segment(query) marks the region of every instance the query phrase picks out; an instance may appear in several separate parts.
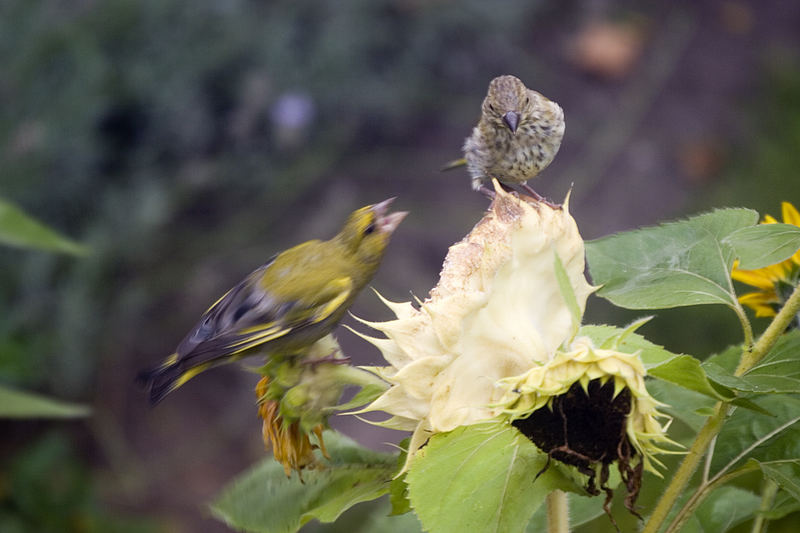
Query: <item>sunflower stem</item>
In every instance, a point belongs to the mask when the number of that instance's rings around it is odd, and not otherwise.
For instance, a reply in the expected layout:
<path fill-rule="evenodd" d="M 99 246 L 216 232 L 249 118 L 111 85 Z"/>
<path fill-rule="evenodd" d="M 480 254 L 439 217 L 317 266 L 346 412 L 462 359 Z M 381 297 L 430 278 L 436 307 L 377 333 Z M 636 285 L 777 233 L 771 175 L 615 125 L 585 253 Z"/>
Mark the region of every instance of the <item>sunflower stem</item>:
<path fill-rule="evenodd" d="M 765 533 L 767 529 L 768 519 L 765 518 L 765 513 L 771 508 L 778 490 L 778 486 L 772 479 L 765 479 L 764 486 L 762 493 L 762 498 L 759 512 L 755 517 L 751 531 L 753 533 Z"/>
<path fill-rule="evenodd" d="M 753 333 L 751 324 L 743 308 L 739 302 L 735 299 L 735 305 L 733 309 L 740 321 L 743 333 L 743 343 L 747 350 L 751 349 L 753 345 Z"/>
<path fill-rule="evenodd" d="M 566 493 L 560 490 L 554 490 L 546 496 L 547 520 L 547 533 L 569 533 L 569 521 L 568 502 Z"/>
<path fill-rule="evenodd" d="M 784 305 L 752 348 L 744 352 L 735 373 L 736 376 L 741 376 L 749 371 L 767 355 L 778 339 L 784 332 L 788 326 L 795 318 L 800 309 L 800 284 L 798 284 Z"/>
<path fill-rule="evenodd" d="M 717 435 L 721 429 L 730 408 L 728 403 L 718 402 L 713 415 L 709 417 L 699 432 L 644 528 L 641 533 L 658 533 L 672 507 L 680 496 Z M 766 356 L 800 310 L 800 283 L 794 290 L 782 308 L 752 348 L 745 348 L 735 374 L 740 377 L 751 369 Z M 702 494 L 695 499 L 697 505 L 712 484 L 704 484 Z M 688 518 L 688 513 L 683 519 Z"/>
<path fill-rule="evenodd" d="M 723 422 L 729 410 L 729 405 L 722 402 L 717 403 L 714 414 L 707 419 L 687 453 L 664 493 L 644 527 L 641 533 L 655 533 L 659 531 L 673 505 L 683 493 L 685 487 L 688 483 L 706 452 L 716 436 L 722 428 Z"/>
<path fill-rule="evenodd" d="M 680 510 L 664 532 L 667 533 L 675 533 L 680 531 L 697 507 L 704 501 L 707 496 L 717 488 L 744 474 L 758 469 L 758 467 L 749 464 L 725 475 L 718 475 L 709 481 L 701 483 L 694 493 Z"/>

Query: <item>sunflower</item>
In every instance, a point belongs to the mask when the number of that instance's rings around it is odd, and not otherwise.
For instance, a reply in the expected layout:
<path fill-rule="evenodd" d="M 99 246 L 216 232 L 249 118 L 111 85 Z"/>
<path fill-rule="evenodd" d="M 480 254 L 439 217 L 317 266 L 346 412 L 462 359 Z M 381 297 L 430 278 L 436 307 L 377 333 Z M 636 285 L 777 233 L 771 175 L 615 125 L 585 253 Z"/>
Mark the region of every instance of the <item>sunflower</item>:
<path fill-rule="evenodd" d="M 574 466 L 589 477 L 587 490 L 595 495 L 595 471 L 598 467 L 601 489 L 607 480 L 608 465 L 619 458 L 632 509 L 643 469 L 657 473 L 655 454 L 664 452 L 657 443 L 669 442 L 657 408 L 660 404 L 645 389 L 645 368 L 638 353 L 623 353 L 614 346 L 595 347 L 589 338 L 575 336 L 588 297 L 595 289 L 584 276 L 584 244 L 566 203 L 559 209 L 505 192 L 495 181 L 495 199 L 484 217 L 463 240 L 449 248 L 438 283 L 426 300 L 415 304 L 384 301 L 398 318 L 385 322 L 360 321 L 385 335 L 384 339 L 358 334 L 379 348 L 389 365 L 371 369 L 392 386 L 361 412 L 380 411 L 392 416 L 378 425 L 413 432 L 404 469 L 410 467 L 416 453 L 431 435 L 492 419 L 509 421 L 552 458 Z M 558 424 L 536 419 L 554 411 L 560 405 Z M 573 295 L 573 312 L 560 285 L 559 276 Z M 564 433 L 567 416 L 571 420 L 568 447 Z M 540 428 L 553 428 L 553 432 L 540 432 Z M 573 428 L 584 429 L 578 436 Z M 597 446 L 598 439 L 608 446 Z"/>
<path fill-rule="evenodd" d="M 755 270 L 741 270 L 735 264 L 732 273 L 732 279 L 757 288 L 759 290 L 747 293 L 739 297 L 740 302 L 754 310 L 757 317 L 768 317 L 776 315 L 800 280 L 800 249 L 791 257 L 779 263 Z M 782 217 L 784 223 L 800 227 L 800 213 L 790 202 L 782 202 Z M 766 214 L 762 224 L 773 224 L 779 222 L 773 217 Z"/>

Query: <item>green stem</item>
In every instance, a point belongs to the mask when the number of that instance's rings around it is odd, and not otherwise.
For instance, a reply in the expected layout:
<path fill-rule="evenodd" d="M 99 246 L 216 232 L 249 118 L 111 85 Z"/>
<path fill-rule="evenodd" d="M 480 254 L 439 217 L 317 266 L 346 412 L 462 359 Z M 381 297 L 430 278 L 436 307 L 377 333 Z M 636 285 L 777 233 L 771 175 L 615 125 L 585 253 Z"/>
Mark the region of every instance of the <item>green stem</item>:
<path fill-rule="evenodd" d="M 765 513 L 771 509 L 778 490 L 778 486 L 772 479 L 766 479 L 762 493 L 762 498 L 759 512 L 755 517 L 751 531 L 753 533 L 765 533 L 767 528 L 768 521 L 765 517 Z"/>
<path fill-rule="evenodd" d="M 717 488 L 746 473 L 758 470 L 757 466 L 748 464 L 734 471 L 722 476 L 716 476 L 710 481 L 701 484 L 692 496 L 681 509 L 665 531 L 665 533 L 674 533 L 680 531 L 695 510 L 705 499 L 710 494 Z"/>
<path fill-rule="evenodd" d="M 681 464 L 655 508 L 642 533 L 657 533 L 660 529 L 671 509 L 682 493 L 714 439 L 721 429 L 730 407 L 727 403 L 717 402 L 714 414 L 709 417 L 699 432 Z M 786 303 L 751 349 L 744 350 L 735 374 L 740 377 L 751 369 L 767 355 L 782 334 L 800 310 L 800 284 L 794 290 Z"/>
<path fill-rule="evenodd" d="M 745 350 L 735 373 L 736 376 L 741 376 L 754 367 L 771 349 L 795 317 L 800 310 L 800 283 L 795 288 L 785 304 L 772 321 L 751 350 Z"/>
<path fill-rule="evenodd" d="M 547 533 L 569 533 L 569 523 L 568 502 L 566 493 L 560 490 L 554 490 L 548 494 L 546 498 L 547 518 Z"/>
<path fill-rule="evenodd" d="M 685 487 L 696 470 L 706 451 L 720 430 L 729 408 L 727 404 L 720 402 L 716 405 L 715 413 L 707 419 L 687 453 L 641 533 L 656 533 L 660 528 L 674 504 L 682 494 Z"/>
<path fill-rule="evenodd" d="M 751 324 L 741 304 L 736 299 L 736 303 L 733 309 L 739 319 L 742 327 L 744 340 L 743 343 L 746 350 L 751 350 L 753 343 L 753 333 Z"/>

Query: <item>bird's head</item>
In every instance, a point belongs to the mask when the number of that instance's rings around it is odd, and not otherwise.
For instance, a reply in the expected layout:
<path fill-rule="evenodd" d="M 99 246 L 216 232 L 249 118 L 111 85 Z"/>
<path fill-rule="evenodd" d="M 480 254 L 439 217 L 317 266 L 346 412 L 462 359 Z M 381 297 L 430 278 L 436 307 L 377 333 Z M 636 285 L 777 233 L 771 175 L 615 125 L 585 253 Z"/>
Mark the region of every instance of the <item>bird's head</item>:
<path fill-rule="evenodd" d="M 381 259 L 392 234 L 399 224 L 408 213 L 404 212 L 389 213 L 389 207 L 395 198 L 391 198 L 379 203 L 363 207 L 353 212 L 348 218 L 343 229 L 337 237 L 345 247 L 348 252 L 356 256 L 362 264 L 378 263 Z"/>
<path fill-rule="evenodd" d="M 482 104 L 482 116 L 495 126 L 501 128 L 508 128 L 512 133 L 516 133 L 517 129 L 524 118 L 532 113 L 535 103 L 531 101 L 530 92 L 520 79 L 511 75 L 503 75 L 493 79 L 490 83 L 487 95 Z"/>

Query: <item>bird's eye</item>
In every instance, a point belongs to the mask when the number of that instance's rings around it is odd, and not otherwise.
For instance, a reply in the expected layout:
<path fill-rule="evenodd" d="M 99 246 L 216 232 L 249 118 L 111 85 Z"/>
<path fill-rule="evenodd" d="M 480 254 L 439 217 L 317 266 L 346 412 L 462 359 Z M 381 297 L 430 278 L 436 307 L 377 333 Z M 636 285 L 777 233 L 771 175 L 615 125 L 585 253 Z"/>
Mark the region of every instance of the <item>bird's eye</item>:
<path fill-rule="evenodd" d="M 376 227 L 374 223 L 370 223 L 364 230 L 364 234 L 367 235 L 368 235 L 374 232 L 376 228 Z"/>
<path fill-rule="evenodd" d="M 527 97 L 526 96 L 525 103 L 526 106 L 530 104 L 530 99 L 531 98 Z"/>
<path fill-rule="evenodd" d="M 492 104 L 489 104 L 489 109 L 493 112 L 495 112 L 495 109 Z"/>

